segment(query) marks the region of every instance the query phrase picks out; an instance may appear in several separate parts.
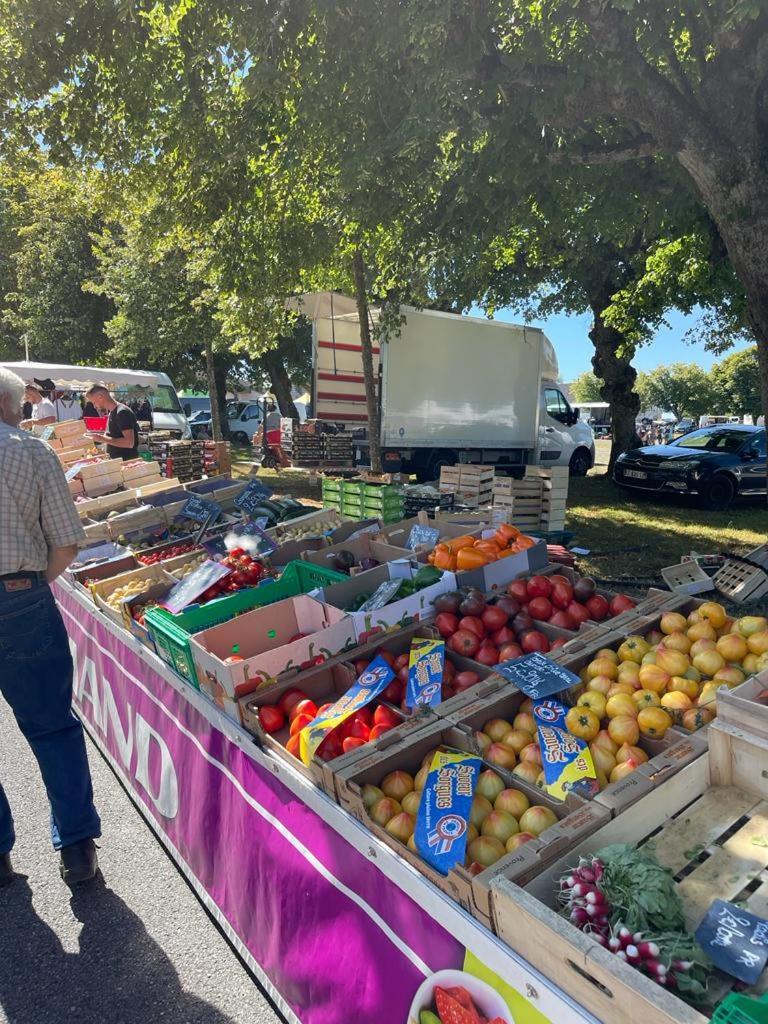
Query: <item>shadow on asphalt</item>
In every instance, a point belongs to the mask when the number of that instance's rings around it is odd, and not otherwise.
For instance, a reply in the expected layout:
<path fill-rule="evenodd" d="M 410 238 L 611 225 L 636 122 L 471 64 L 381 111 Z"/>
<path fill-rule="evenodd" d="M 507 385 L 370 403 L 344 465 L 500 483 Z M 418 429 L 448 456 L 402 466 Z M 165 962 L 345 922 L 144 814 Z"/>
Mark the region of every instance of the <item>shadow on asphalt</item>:
<path fill-rule="evenodd" d="M 165 1024 L 231 1024 L 231 1019 L 201 999 L 183 990 L 171 961 L 148 934 L 141 921 L 105 883 L 100 875 L 92 884 L 73 890 L 69 903 L 74 917 L 82 924 L 76 952 L 66 952 L 55 932 L 38 915 L 32 903 L 32 890 L 23 875 L 0 894 L 0 1017 L 10 1024 L 105 1024 L 146 1024 L 150 1021 L 161 1021 Z"/>

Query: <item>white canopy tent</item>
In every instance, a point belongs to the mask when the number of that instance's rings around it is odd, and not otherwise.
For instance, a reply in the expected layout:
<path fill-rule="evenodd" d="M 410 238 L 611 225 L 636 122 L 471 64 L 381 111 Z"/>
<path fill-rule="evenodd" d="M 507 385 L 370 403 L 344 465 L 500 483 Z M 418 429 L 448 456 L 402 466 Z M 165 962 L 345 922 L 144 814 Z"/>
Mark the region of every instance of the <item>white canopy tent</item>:
<path fill-rule="evenodd" d="M 52 380 L 58 388 L 84 391 L 94 384 L 101 384 L 109 388 L 156 388 L 158 384 L 158 377 L 151 372 L 97 367 L 77 366 L 31 362 L 1 362 L 1 366 L 15 373 L 27 383 L 31 383 L 37 380 Z"/>

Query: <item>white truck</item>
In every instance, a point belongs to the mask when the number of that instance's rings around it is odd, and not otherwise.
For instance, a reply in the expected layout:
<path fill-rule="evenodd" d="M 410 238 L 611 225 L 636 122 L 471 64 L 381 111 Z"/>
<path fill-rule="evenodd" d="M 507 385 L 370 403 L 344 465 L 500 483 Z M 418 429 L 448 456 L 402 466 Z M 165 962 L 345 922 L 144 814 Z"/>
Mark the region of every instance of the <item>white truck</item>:
<path fill-rule="evenodd" d="M 442 466 L 463 462 L 484 463 L 510 469 L 528 464 L 569 466 L 573 475 L 585 475 L 594 463 L 594 433 L 565 398 L 553 345 L 540 329 L 467 316 L 403 307 L 404 322 L 399 331 L 380 344 L 374 342 L 374 365 L 380 395 L 382 461 L 384 470 L 415 473 L 422 480 L 436 479 Z M 335 423 L 360 435 L 359 458 L 368 460 L 362 428 L 367 424 L 359 325 L 353 301 L 342 295 L 306 296 L 302 310 L 313 319 L 313 407 L 315 418 Z"/>

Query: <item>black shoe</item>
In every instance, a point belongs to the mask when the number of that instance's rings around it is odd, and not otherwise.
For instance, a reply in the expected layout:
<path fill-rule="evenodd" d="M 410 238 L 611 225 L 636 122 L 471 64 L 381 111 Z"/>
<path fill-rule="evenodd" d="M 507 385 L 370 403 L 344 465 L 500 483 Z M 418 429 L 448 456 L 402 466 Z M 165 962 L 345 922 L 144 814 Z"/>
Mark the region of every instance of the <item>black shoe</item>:
<path fill-rule="evenodd" d="M 10 854 L 0 855 L 0 888 L 4 887 L 12 882 L 16 876 L 12 866 Z"/>
<path fill-rule="evenodd" d="M 98 864 L 95 845 L 93 839 L 84 839 L 79 842 L 62 848 L 60 852 L 61 861 L 60 868 L 62 879 L 69 886 L 77 885 L 89 881 L 94 878 L 98 868 Z"/>

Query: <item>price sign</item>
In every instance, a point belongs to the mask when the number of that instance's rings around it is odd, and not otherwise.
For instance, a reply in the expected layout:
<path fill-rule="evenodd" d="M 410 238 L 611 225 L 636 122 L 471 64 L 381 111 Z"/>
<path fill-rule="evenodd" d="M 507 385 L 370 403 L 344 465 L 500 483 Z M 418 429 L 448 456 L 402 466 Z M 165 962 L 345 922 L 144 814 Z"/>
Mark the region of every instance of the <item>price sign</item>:
<path fill-rule="evenodd" d="M 195 602 L 199 596 L 215 583 L 231 574 L 233 569 L 218 562 L 206 561 L 191 573 L 183 580 L 174 586 L 162 606 L 172 614 L 177 614 L 189 605 Z"/>
<path fill-rule="evenodd" d="M 719 969 L 749 985 L 756 983 L 768 960 L 768 921 L 721 899 L 715 899 L 696 931 L 695 937 L 701 947 Z"/>
<path fill-rule="evenodd" d="M 445 642 L 441 640 L 432 640 L 424 638 L 415 638 L 411 644 L 409 659 L 409 671 L 406 698 L 406 705 L 412 707 L 436 706 L 441 703 L 442 697 L 441 691 L 445 660 Z"/>
<path fill-rule="evenodd" d="M 257 480 L 251 480 L 244 489 L 234 500 L 233 504 L 242 512 L 246 514 L 253 514 L 264 499 L 268 499 L 273 494 L 273 489 Z"/>
<path fill-rule="evenodd" d="M 406 546 L 410 551 L 422 546 L 432 548 L 437 544 L 440 536 L 440 529 L 421 524 L 416 524 L 411 530 Z"/>
<path fill-rule="evenodd" d="M 208 499 L 203 498 L 198 495 L 193 495 L 188 498 L 183 507 L 180 514 L 181 518 L 187 518 L 199 523 L 211 523 L 215 521 L 221 513 L 221 509 L 219 505 Z"/>
<path fill-rule="evenodd" d="M 47 425 L 41 432 L 39 436 L 44 441 L 49 441 L 53 436 L 55 432 L 55 427 L 52 425 Z"/>
<path fill-rule="evenodd" d="M 579 677 L 562 666 L 552 661 L 541 653 L 536 652 L 496 665 L 494 670 L 516 686 L 528 696 L 535 700 L 569 689 L 580 682 Z"/>
<path fill-rule="evenodd" d="M 357 610 L 361 612 L 367 612 L 376 610 L 383 607 L 393 599 L 402 585 L 403 579 L 385 580 L 362 605 Z"/>

